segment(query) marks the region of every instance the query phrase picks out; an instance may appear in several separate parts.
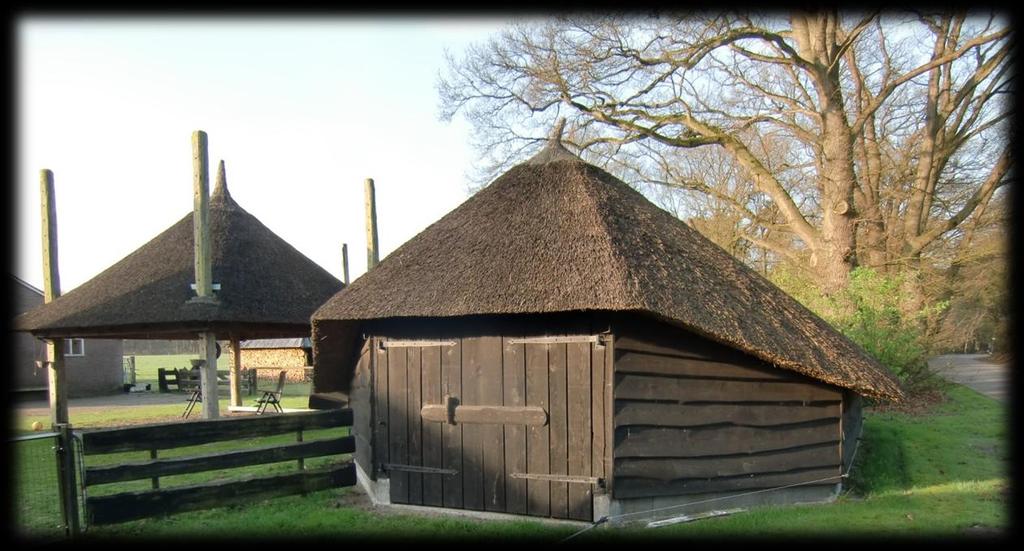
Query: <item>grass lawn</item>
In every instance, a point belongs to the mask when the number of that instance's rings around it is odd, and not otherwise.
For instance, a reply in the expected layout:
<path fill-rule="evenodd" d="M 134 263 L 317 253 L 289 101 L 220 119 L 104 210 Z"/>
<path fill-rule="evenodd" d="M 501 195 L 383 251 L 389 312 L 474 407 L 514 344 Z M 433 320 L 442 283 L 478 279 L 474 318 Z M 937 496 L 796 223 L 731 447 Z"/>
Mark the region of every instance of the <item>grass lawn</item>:
<path fill-rule="evenodd" d="M 852 490 L 830 504 L 762 508 L 723 517 L 653 529 L 639 527 L 594 529 L 578 537 L 575 541 L 651 538 L 737 537 L 920 536 L 934 537 L 963 534 L 965 530 L 1009 528 L 1007 456 L 1009 452 L 1007 406 L 956 384 L 947 390 L 948 399 L 928 414 L 917 416 L 872 412 L 866 413 L 864 433 L 850 485 Z M 240 507 L 229 507 L 89 529 L 89 538 L 239 538 L 326 537 L 418 539 L 436 537 L 447 539 L 509 538 L 556 541 L 576 531 L 574 527 L 552 525 L 529 519 L 511 522 L 376 512 L 353 504 L 358 488 L 349 488 L 288 497 Z M 293 463 L 268 468 L 295 468 Z"/>
<path fill-rule="evenodd" d="M 86 411 L 71 411 L 70 417 L 71 425 L 77 429 L 85 429 L 134 424 L 172 422 L 178 421 L 186 406 L 189 394 L 185 393 L 173 393 L 181 399 L 171 404 L 165 404 L 129 407 L 113 407 L 101 409 L 94 408 Z M 282 408 L 303 409 L 308 407 L 310 383 L 287 383 L 281 399 Z M 30 428 L 33 422 L 40 421 L 45 428 L 50 425 L 49 414 L 45 413 L 40 415 L 14 415 L 11 420 L 14 424 L 11 431 L 16 435 L 32 433 Z M 227 412 L 230 404 L 230 398 L 222 391 L 219 396 L 218 404 L 220 412 Z M 247 395 L 242 393 L 242 406 L 254 406 L 260 394 Z M 201 404 L 197 404 L 189 419 L 195 419 L 201 416 Z M 266 383 L 267 388 L 273 387 L 273 383 Z"/>
<path fill-rule="evenodd" d="M 71 411 L 71 423 L 76 428 L 89 428 L 108 427 L 126 424 L 169 422 L 177 421 L 184 410 L 189 393 L 175 393 L 171 394 L 181 398 L 172 404 L 152 405 L 141 407 L 115 407 L 103 409 L 91 408 Z M 158 369 L 190 367 L 189 360 L 198 356 L 187 354 L 173 355 L 136 355 L 136 385 L 142 388 L 149 382 L 152 393 L 156 393 L 158 386 Z M 311 389 L 311 383 L 286 383 L 281 400 L 283 408 L 303 409 L 308 407 L 308 399 Z M 40 421 L 45 427 L 50 425 L 48 414 L 38 415 L 16 415 L 12 417 L 12 432 L 17 435 L 32 433 L 30 428 L 33 422 Z M 219 390 L 219 410 L 226 413 L 230 403 L 226 387 Z M 242 392 L 242 406 L 254 406 L 262 392 L 255 392 L 250 395 Z M 257 381 L 257 389 L 272 389 L 277 381 L 269 377 Z M 197 404 L 192 417 L 198 417 L 202 406 Z"/>
<path fill-rule="evenodd" d="M 180 354 L 176 355 L 136 355 L 136 384 L 152 383 L 155 390 L 158 379 L 158 369 L 163 368 L 167 369 L 172 368 L 178 369 L 183 368 L 191 368 L 190 359 L 198 359 L 199 356 L 194 354 Z"/>

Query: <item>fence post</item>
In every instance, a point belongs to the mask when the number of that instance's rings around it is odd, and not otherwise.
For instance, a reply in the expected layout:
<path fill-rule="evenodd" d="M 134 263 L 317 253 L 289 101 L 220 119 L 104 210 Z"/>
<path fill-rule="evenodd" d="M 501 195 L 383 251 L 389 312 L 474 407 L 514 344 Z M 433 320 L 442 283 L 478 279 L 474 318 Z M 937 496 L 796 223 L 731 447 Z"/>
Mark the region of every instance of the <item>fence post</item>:
<path fill-rule="evenodd" d="M 136 383 L 136 378 L 135 355 L 123 356 L 123 370 L 124 374 L 123 379 L 123 384 L 134 386 Z"/>
<path fill-rule="evenodd" d="M 66 535 L 73 538 L 78 536 L 80 532 L 79 513 L 76 479 L 75 450 L 73 439 L 73 433 L 71 425 L 67 423 L 55 424 L 53 429 L 57 434 L 57 445 L 58 481 L 60 489 L 61 506 Z"/>
<path fill-rule="evenodd" d="M 160 489 L 159 481 L 159 477 L 153 477 L 151 480 L 151 485 L 152 489 Z M 151 460 L 156 460 L 158 457 L 158 453 L 156 448 L 154 448 L 149 450 Z"/>

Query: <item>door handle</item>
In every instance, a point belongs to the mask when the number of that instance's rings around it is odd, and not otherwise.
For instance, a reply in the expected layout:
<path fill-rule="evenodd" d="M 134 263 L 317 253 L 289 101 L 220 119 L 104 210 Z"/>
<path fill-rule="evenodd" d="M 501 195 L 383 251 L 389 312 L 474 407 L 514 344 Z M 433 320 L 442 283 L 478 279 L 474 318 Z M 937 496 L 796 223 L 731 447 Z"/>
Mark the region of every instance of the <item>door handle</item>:
<path fill-rule="evenodd" d="M 444 398 L 446 410 L 446 420 L 448 424 L 455 425 L 455 420 L 456 409 L 459 403 L 459 398 L 449 395 L 445 395 Z"/>

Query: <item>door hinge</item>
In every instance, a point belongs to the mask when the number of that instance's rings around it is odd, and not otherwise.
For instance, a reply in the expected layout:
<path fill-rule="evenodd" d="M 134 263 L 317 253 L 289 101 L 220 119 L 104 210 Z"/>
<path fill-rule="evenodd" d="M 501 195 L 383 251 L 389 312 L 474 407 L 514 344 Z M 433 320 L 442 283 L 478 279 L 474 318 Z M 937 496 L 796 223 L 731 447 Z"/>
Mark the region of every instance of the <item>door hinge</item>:
<path fill-rule="evenodd" d="M 381 465 L 382 471 L 395 471 L 410 472 L 428 474 L 433 474 L 452 475 L 459 474 L 457 470 L 452 469 L 429 467 L 416 465 L 394 464 L 386 463 Z"/>

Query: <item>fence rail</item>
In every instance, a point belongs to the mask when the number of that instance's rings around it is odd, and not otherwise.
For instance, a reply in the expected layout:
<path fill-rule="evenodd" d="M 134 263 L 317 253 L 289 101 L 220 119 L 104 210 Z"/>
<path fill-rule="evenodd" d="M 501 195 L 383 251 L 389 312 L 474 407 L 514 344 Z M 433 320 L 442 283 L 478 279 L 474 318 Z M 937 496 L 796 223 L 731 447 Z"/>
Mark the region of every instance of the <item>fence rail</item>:
<path fill-rule="evenodd" d="M 81 432 L 82 452 L 84 456 L 126 452 L 150 452 L 150 460 L 116 465 L 86 467 L 84 471 L 85 505 L 87 522 L 96 525 L 122 522 L 164 514 L 249 502 L 259 499 L 354 485 L 356 481 L 354 465 L 351 461 L 314 470 L 304 470 L 304 459 L 351 453 L 355 448 L 354 436 L 302 442 L 302 431 L 351 426 L 353 418 L 351 408 L 281 415 L 219 419 L 180 423 L 167 423 Z M 159 488 L 159 477 L 281 462 L 297 459 L 300 472 L 268 476 L 251 476 L 172 488 Z M 290 433 L 297 433 L 299 442 L 257 448 L 162 459 L 157 457 L 158 450 L 162 450 Z M 153 489 L 100 496 L 88 496 L 88 486 L 143 479 L 153 479 Z"/>

